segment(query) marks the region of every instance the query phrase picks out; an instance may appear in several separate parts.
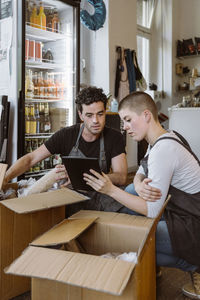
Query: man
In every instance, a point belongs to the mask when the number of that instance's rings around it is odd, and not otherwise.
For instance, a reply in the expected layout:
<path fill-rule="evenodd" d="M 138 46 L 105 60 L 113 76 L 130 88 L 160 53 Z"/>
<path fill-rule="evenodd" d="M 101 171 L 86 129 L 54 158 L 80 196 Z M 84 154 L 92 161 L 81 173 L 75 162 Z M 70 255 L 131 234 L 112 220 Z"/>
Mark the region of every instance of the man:
<path fill-rule="evenodd" d="M 13 178 L 22 174 L 38 162 L 54 154 L 66 155 L 83 157 L 83 156 L 100 158 L 99 159 L 101 170 L 108 174 L 108 176 L 113 183 L 120 186 L 126 184 L 127 168 L 125 149 L 122 135 L 119 131 L 106 127 L 105 125 L 107 98 L 101 89 L 94 87 L 90 87 L 82 90 L 77 97 L 76 102 L 78 113 L 82 123 L 61 129 L 51 136 L 48 141 L 31 153 L 27 154 L 16 161 L 8 170 L 5 177 L 4 184 L 8 182 Z M 116 211 L 123 206 L 110 197 L 102 197 L 101 194 L 94 192 L 89 194 L 89 196 L 94 197 L 93 201 L 87 201 L 87 203 L 83 203 L 87 209 L 96 209 L 101 210 Z M 67 179 L 66 186 L 69 182 L 66 172 L 64 178 L 60 175 L 65 169 L 63 165 L 59 165 L 57 169 L 58 179 Z M 76 211 L 75 206 L 71 213 Z M 80 209 L 80 205 L 76 209 Z M 109 171 L 112 167 L 112 172 Z M 69 212 L 69 206 L 67 210 Z"/>
<path fill-rule="evenodd" d="M 193 282 L 183 287 L 183 293 L 191 298 L 200 299 L 200 238 L 199 234 L 200 230 L 200 163 L 198 159 L 191 150 L 188 144 L 179 134 L 172 131 L 166 131 L 160 124 L 158 120 L 157 109 L 155 103 L 149 95 L 143 92 L 135 92 L 123 99 L 119 105 L 119 113 L 121 118 L 124 122 L 124 128 L 133 139 L 137 141 L 144 139 L 148 142 L 149 146 L 148 150 L 134 179 L 134 186 L 129 186 L 126 192 L 113 185 L 107 175 L 91 171 L 97 178 L 87 174 L 84 174 L 85 181 L 97 191 L 104 193 L 112 197 L 128 208 L 126 212 L 134 214 L 134 212 L 153 218 L 157 216 L 169 192 L 171 197 L 164 214 L 157 226 L 156 237 L 156 243 L 157 265 L 179 268 L 185 271 L 189 271 Z"/>

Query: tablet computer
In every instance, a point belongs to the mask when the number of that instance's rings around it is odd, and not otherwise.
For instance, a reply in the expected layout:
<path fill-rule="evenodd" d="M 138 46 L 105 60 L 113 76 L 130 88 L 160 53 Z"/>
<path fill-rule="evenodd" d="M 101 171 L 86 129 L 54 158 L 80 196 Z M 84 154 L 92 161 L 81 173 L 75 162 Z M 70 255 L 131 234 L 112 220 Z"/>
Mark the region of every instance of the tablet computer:
<path fill-rule="evenodd" d="M 71 182 L 73 189 L 78 190 L 90 190 L 94 191 L 94 189 L 88 185 L 86 183 L 84 179 L 83 178 L 83 173 L 90 173 L 89 170 L 92 169 L 100 173 L 101 173 L 101 168 L 100 170 L 98 158 L 91 158 L 87 157 L 83 158 L 68 156 L 62 156 L 62 161 L 68 173 L 69 178 Z"/>

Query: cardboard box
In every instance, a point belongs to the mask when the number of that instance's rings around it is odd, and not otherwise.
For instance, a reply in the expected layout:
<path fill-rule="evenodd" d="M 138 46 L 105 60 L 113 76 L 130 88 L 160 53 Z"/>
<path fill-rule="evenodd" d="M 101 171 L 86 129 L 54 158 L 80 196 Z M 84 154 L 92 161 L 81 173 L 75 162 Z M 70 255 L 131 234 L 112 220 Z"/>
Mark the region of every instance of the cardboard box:
<path fill-rule="evenodd" d="M 32 277 L 32 300 L 41 300 L 45 299 L 52 300 L 111 300 L 156 299 L 155 253 L 155 228 L 162 212 L 156 219 L 152 219 L 140 216 L 133 216 L 124 214 L 92 211 L 80 211 L 35 240 L 31 244 L 18 259 L 14 262 L 6 269 L 6 273 Z M 99 256 L 109 252 L 115 252 L 119 253 L 130 252 L 137 252 L 138 258 L 137 263 L 132 263 L 120 260 L 105 258 Z M 44 247 L 64 245 L 67 250 L 71 241 L 77 241 L 79 247 L 73 251 L 50 249 Z M 80 253 L 83 248 L 85 253 Z"/>
<path fill-rule="evenodd" d="M 26 197 L 9 199 L 9 200 L 0 201 L 0 300 L 6 300 L 30 290 L 30 279 L 23 277 L 11 276 L 4 273 L 4 268 L 20 255 L 23 250 L 27 247 L 32 240 L 46 231 L 54 225 L 62 221 L 65 217 L 65 205 L 78 202 L 88 199 L 84 196 L 66 188 L 60 190 L 38 194 L 34 194 Z M 1 186 L 7 166 L 3 164 L 0 164 L 0 184 Z M 16 183 L 7 185 L 14 188 L 18 187 Z"/>

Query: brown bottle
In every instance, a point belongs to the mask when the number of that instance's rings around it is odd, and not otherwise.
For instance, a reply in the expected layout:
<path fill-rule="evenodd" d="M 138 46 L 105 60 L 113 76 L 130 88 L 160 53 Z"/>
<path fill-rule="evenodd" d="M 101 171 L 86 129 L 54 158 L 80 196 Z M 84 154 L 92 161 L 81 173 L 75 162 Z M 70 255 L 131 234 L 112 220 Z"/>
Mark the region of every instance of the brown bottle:
<path fill-rule="evenodd" d="M 25 5 L 26 9 L 25 13 L 26 15 L 26 24 L 30 25 L 28 24 L 30 24 L 31 11 L 30 0 L 27 0 Z"/>
<path fill-rule="evenodd" d="M 29 139 L 27 140 L 26 141 L 26 149 L 25 150 L 27 154 L 32 152 L 32 147 L 31 140 Z M 28 172 L 32 172 L 33 170 L 32 166 L 28 171 Z"/>
<path fill-rule="evenodd" d="M 52 21 L 52 32 L 54 32 L 58 33 L 60 30 L 60 21 L 59 19 L 57 10 L 54 10 L 54 13 Z"/>
<path fill-rule="evenodd" d="M 32 151 L 35 151 L 38 147 L 38 139 L 33 139 L 32 144 Z M 35 172 L 39 172 L 40 170 L 40 163 L 39 162 L 37 163 L 33 166 L 33 171 Z"/>
<path fill-rule="evenodd" d="M 44 103 L 40 103 L 39 106 L 39 110 L 40 124 L 40 133 L 44 133 Z"/>
<path fill-rule="evenodd" d="M 53 16 L 53 10 L 51 9 L 49 9 L 47 14 L 46 15 L 46 21 L 47 29 L 48 31 L 52 31 L 52 22 L 54 14 Z"/>

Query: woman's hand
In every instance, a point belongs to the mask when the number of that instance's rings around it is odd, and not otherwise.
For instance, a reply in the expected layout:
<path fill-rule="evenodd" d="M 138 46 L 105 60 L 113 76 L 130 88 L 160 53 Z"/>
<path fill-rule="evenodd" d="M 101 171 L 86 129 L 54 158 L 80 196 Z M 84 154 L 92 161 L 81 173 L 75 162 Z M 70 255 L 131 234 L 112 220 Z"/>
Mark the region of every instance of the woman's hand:
<path fill-rule="evenodd" d="M 136 187 L 135 185 L 135 189 L 139 196 L 142 198 L 147 201 L 151 201 L 153 202 L 161 198 L 162 195 L 160 189 L 156 188 L 153 187 L 148 184 L 153 180 L 146 178 L 139 184 L 138 183 Z"/>
<path fill-rule="evenodd" d="M 93 189 L 101 193 L 103 193 L 109 195 L 109 194 L 112 190 L 113 185 L 111 181 L 107 175 L 102 172 L 102 176 L 101 174 L 97 172 L 92 169 L 90 169 L 90 174 L 91 172 L 94 176 L 91 175 L 86 173 L 83 174 L 84 177 L 83 177 L 86 182 L 86 184 L 90 185 Z"/>
<path fill-rule="evenodd" d="M 70 184 L 71 183 L 69 178 L 68 174 L 64 165 L 58 164 L 60 165 L 56 165 L 55 169 L 56 168 L 57 177 L 56 175 L 56 181 L 64 180 L 64 179 L 67 181 L 65 182 L 60 186 L 63 187 L 64 187 Z"/>

